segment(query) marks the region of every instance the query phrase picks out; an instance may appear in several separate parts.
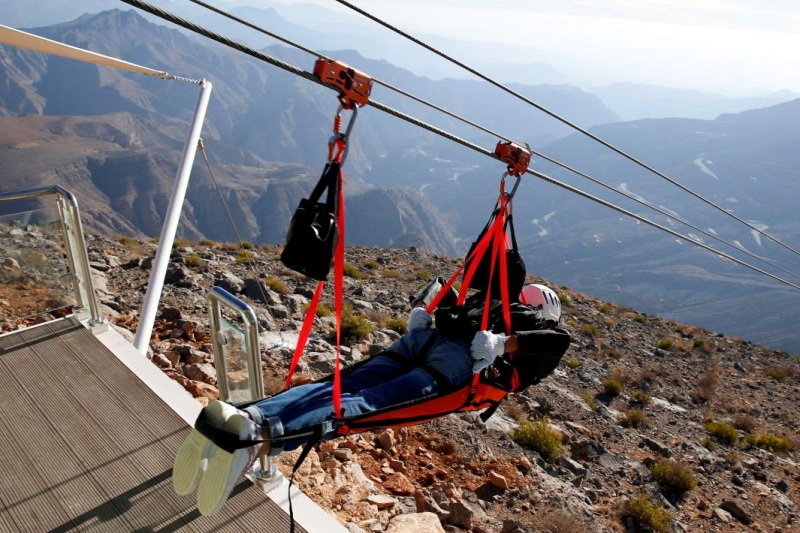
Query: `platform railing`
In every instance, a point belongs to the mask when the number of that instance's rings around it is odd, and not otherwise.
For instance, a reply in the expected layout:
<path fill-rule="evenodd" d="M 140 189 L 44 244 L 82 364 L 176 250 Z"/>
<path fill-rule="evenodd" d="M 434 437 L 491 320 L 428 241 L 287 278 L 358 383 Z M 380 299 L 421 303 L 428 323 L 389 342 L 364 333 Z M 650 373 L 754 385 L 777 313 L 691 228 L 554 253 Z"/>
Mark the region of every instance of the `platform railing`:
<path fill-rule="evenodd" d="M 88 311 L 90 315 L 89 325 L 94 326 L 106 322 L 100 314 L 99 307 L 92 282 L 87 251 L 77 199 L 71 192 L 60 186 L 56 185 L 30 189 L 0 193 L 0 203 L 31 200 L 48 196 L 55 196 L 63 236 L 69 271 L 73 286 L 77 313 Z"/>
<path fill-rule="evenodd" d="M 207 295 L 209 318 L 214 354 L 214 361 L 220 400 L 232 403 L 240 403 L 259 400 L 265 397 L 263 381 L 257 318 L 252 308 L 240 299 L 220 287 L 214 286 Z M 276 467 L 270 460 L 269 456 L 263 456 L 253 471 L 254 476 L 262 482 L 262 487 L 266 492 L 274 485 L 280 484 L 282 478 Z M 231 381 L 231 373 L 240 372 L 242 364 L 246 369 L 247 387 L 233 387 Z M 224 318 L 222 312 L 223 306 L 237 314 L 244 328 Z"/>

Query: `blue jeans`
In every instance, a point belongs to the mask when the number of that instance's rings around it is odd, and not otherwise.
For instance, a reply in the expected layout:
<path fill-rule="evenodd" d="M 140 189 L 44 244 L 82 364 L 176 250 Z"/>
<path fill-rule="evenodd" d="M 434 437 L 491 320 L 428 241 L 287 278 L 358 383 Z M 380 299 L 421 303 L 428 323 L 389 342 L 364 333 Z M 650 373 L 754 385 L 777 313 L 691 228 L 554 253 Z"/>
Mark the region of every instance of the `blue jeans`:
<path fill-rule="evenodd" d="M 460 341 L 439 335 L 422 363 L 412 367 L 414 357 L 432 335 L 438 335 L 434 329 L 413 330 L 387 349 L 396 356 L 377 355 L 341 377 L 341 402 L 344 416 L 362 415 L 438 392 L 440 384 L 448 388 L 458 388 L 470 382 L 472 375 L 472 360 L 469 346 Z M 331 380 L 294 387 L 245 409 L 256 422 L 263 424 L 268 417 L 280 418 L 285 433 L 316 429 L 335 418 L 332 395 L 333 384 Z M 284 440 L 284 451 L 292 450 L 308 441 L 308 435 Z M 330 431 L 323 436 L 323 440 L 334 438 L 336 432 Z M 439 380 L 439 384 L 424 367 L 433 369 Z"/>

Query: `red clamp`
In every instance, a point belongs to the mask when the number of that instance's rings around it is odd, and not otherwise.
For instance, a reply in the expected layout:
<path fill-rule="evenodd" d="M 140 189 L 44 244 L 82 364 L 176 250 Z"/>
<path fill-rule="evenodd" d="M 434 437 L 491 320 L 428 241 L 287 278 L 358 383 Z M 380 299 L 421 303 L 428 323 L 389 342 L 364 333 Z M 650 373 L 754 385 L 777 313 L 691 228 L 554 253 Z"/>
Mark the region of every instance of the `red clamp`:
<path fill-rule="evenodd" d="M 523 147 L 510 141 L 505 142 L 499 141 L 496 147 L 495 153 L 499 159 L 507 164 L 508 174 L 517 177 L 526 172 L 528 168 L 531 158 L 531 151 L 529 147 Z"/>
<path fill-rule="evenodd" d="M 363 107 L 368 102 L 373 82 L 371 77 L 339 61 L 321 58 L 316 61 L 313 73 L 322 83 L 335 85 L 340 92 L 339 100 L 344 109 L 352 109 L 356 106 Z"/>

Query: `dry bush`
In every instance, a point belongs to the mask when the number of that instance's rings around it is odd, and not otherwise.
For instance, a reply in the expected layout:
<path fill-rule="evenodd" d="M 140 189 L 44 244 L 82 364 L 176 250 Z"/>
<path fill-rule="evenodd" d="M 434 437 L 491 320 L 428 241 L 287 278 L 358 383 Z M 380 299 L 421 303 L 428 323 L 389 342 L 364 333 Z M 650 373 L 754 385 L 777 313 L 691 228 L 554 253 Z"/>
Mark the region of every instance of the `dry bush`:
<path fill-rule="evenodd" d="M 794 368 L 788 365 L 781 366 L 771 367 L 763 371 L 765 375 L 770 377 L 781 383 L 785 382 L 789 378 L 793 376 L 795 372 Z"/>
<path fill-rule="evenodd" d="M 644 386 L 646 384 L 652 385 L 656 382 L 658 378 L 658 374 L 653 366 L 648 366 L 640 372 L 637 378 L 637 382 L 640 386 Z"/>
<path fill-rule="evenodd" d="M 381 329 L 386 328 L 391 315 L 385 311 L 376 309 L 366 309 L 363 313 L 369 320 L 373 322 Z"/>
<path fill-rule="evenodd" d="M 607 347 L 603 352 L 603 356 L 607 358 L 615 359 L 616 360 L 620 360 L 624 356 L 624 352 L 614 347 Z"/>
<path fill-rule="evenodd" d="M 631 381 L 631 376 L 630 372 L 627 367 L 617 365 L 608 373 L 608 378 L 618 381 L 623 385 L 628 385 Z"/>
<path fill-rule="evenodd" d="M 752 417 L 747 415 L 739 415 L 734 417 L 733 424 L 734 427 L 748 433 L 752 433 L 755 428 L 757 424 L 756 420 Z"/>
<path fill-rule="evenodd" d="M 625 427 L 630 427 L 637 428 L 641 426 L 646 424 L 646 416 L 641 410 L 637 409 L 631 409 L 626 412 L 623 415 L 620 419 L 620 424 Z"/>
<path fill-rule="evenodd" d="M 721 374 L 721 370 L 714 360 L 706 369 L 702 376 L 697 381 L 695 394 L 697 398 L 704 402 L 709 401 L 714 395 L 719 383 L 719 377 Z"/>
<path fill-rule="evenodd" d="M 578 517 L 565 510 L 549 507 L 538 513 L 534 520 L 534 525 L 535 529 L 543 531 L 548 531 L 552 533 L 573 533 L 586 530 L 586 524 Z"/>
<path fill-rule="evenodd" d="M 695 488 L 697 483 L 691 471 L 682 463 L 671 460 L 664 460 L 652 464 L 650 468 L 656 482 L 665 489 L 674 491 L 679 494 L 683 495 Z"/>

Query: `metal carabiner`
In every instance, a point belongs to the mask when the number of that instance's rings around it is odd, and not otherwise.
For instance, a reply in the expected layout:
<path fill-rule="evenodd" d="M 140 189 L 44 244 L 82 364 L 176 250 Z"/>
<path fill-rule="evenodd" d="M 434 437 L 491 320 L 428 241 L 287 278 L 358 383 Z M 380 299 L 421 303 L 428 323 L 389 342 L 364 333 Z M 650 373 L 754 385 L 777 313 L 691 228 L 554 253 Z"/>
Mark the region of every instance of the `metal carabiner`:
<path fill-rule="evenodd" d="M 339 147 L 339 152 L 336 157 L 339 158 L 339 153 L 341 153 L 340 163 L 343 164 L 346 158 L 348 150 L 348 144 L 349 138 L 358 114 L 358 107 L 354 106 L 352 109 L 352 114 L 344 133 L 340 132 L 342 117 L 342 112 L 344 108 L 341 104 L 338 107 L 334 121 L 334 133 L 329 140 L 328 159 L 329 164 L 334 159 L 333 152 L 335 146 Z"/>

